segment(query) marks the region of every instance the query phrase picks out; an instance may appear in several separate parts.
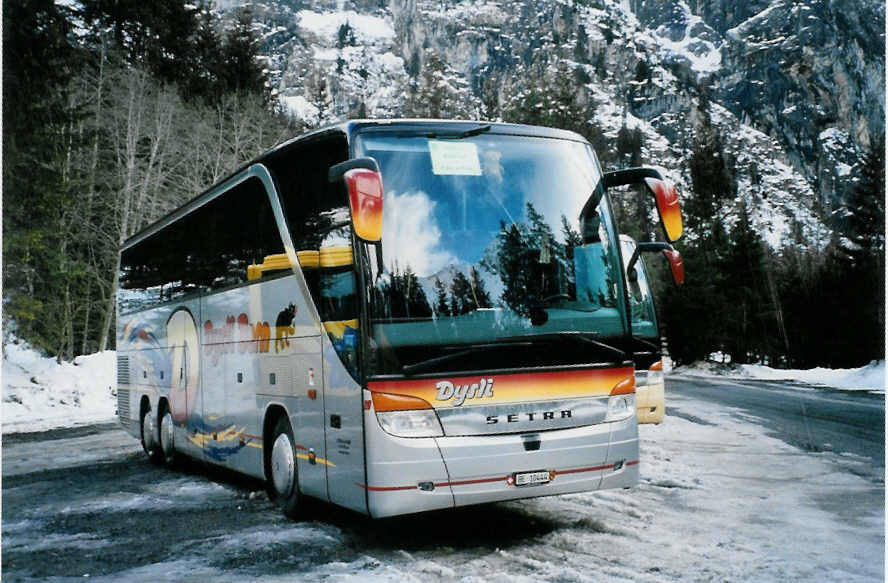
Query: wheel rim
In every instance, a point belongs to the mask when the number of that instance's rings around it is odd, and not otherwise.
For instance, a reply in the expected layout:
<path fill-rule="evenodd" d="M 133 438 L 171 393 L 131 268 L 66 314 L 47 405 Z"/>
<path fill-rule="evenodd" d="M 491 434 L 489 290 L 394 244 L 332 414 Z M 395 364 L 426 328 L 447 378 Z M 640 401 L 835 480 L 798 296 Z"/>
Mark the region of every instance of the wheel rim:
<path fill-rule="evenodd" d="M 142 439 L 145 446 L 146 450 L 150 451 L 154 447 L 153 417 L 153 413 L 149 411 L 143 416 L 142 427 Z"/>
<path fill-rule="evenodd" d="M 295 463 L 293 449 L 288 434 L 282 433 L 276 439 L 273 446 L 271 457 L 271 466 L 272 480 L 276 491 L 285 496 L 289 494 L 293 486 L 295 471 Z"/>
<path fill-rule="evenodd" d="M 168 410 L 164 415 L 161 422 L 161 429 L 160 433 L 161 447 L 163 452 L 166 457 L 170 457 L 174 452 L 174 435 L 173 431 L 174 427 L 172 417 Z"/>

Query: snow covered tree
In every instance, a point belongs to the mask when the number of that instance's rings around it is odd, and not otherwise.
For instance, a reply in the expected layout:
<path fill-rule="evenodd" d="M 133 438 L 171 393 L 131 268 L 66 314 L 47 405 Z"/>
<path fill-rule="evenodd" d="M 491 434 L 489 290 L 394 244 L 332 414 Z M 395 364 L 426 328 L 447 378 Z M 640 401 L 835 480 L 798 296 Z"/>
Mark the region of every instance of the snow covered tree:
<path fill-rule="evenodd" d="M 223 89 L 229 92 L 263 95 L 266 99 L 270 98 L 270 93 L 267 83 L 267 76 L 258 62 L 260 41 L 253 25 L 253 13 L 248 5 L 236 11 L 234 23 L 226 33 L 222 45 L 222 73 L 221 77 Z"/>
<path fill-rule="evenodd" d="M 438 278 L 436 278 L 434 284 L 436 294 L 435 309 L 435 313 L 439 318 L 451 315 L 450 307 L 447 300 L 447 292 L 444 283 Z"/>

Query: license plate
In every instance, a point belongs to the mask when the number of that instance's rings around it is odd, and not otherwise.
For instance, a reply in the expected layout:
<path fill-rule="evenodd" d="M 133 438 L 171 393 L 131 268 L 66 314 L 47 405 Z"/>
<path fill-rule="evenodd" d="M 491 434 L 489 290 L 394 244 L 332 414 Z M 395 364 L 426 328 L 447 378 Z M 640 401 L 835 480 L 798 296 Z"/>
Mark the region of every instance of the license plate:
<path fill-rule="evenodd" d="M 530 472 L 516 473 L 514 476 L 514 482 L 516 486 L 526 486 L 544 484 L 550 482 L 550 473 L 547 471 L 536 471 L 534 472 Z"/>

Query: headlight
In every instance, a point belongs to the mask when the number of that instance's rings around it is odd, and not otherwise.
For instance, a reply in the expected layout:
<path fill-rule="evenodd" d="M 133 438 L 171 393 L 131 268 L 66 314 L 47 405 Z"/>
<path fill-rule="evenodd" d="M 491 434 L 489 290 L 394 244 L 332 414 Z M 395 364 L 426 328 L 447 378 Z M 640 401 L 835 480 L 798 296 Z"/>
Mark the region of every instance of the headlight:
<path fill-rule="evenodd" d="M 374 392 L 371 397 L 378 421 L 383 430 L 392 435 L 400 437 L 439 437 L 444 435 L 443 429 L 436 413 L 429 403 L 422 399 L 412 396 Z"/>
<path fill-rule="evenodd" d="M 443 430 L 439 420 L 434 410 L 425 409 L 423 410 L 393 411 L 377 412 L 376 416 L 382 429 L 392 435 L 400 437 L 443 437 Z"/>
<path fill-rule="evenodd" d="M 623 394 L 610 396 L 608 402 L 608 409 L 605 422 L 612 422 L 625 420 L 635 414 L 636 410 L 636 402 L 634 394 Z"/>

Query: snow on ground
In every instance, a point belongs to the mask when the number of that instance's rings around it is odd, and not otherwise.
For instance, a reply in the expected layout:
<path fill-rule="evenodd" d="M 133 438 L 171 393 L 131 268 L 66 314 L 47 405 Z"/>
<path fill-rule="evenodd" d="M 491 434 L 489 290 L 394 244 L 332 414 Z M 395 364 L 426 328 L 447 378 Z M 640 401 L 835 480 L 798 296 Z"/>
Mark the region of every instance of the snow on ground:
<path fill-rule="evenodd" d="M 675 395 L 670 397 L 670 414 L 661 426 L 642 426 L 641 484 L 631 489 L 593 492 L 483 506 L 472 509 L 385 521 L 320 520 L 298 523 L 276 520 L 277 510 L 269 504 L 267 525 L 247 524 L 167 556 L 166 560 L 90 580 L 175 580 L 192 576 L 217 582 L 253 580 L 274 581 L 400 582 L 461 581 L 466 582 L 615 581 L 800 581 L 807 580 L 882 581 L 884 564 L 884 483 L 865 477 L 869 461 L 852 456 L 804 452 L 766 434 L 768 430 L 737 409 Z M 174 477 L 176 487 L 161 488 L 175 505 L 152 496 L 154 506 L 173 513 L 179 504 L 191 508 L 195 499 L 181 487 L 202 478 Z M 241 570 L 220 567 L 220 555 L 250 557 Z M 215 487 L 206 504 L 224 504 L 225 490 Z M 75 547 L 83 541 L 72 539 L 69 546 Z M 39 515 L 52 515 L 51 509 L 43 509 Z"/>
<path fill-rule="evenodd" d="M 764 581 L 809 580 L 882 581 L 884 570 L 884 481 L 872 476 L 871 461 L 851 454 L 805 452 L 771 436 L 756 418 L 732 408 L 672 393 L 664 424 L 641 427 L 641 483 L 632 489 L 594 492 L 490 505 L 467 510 L 385 522 L 318 521 L 299 523 L 283 521 L 270 503 L 252 511 L 269 514 L 267 521 L 231 522 L 231 531 L 202 544 L 186 545 L 163 561 L 90 580 L 172 580 L 194 578 L 217 581 L 354 581 L 670 581 L 675 580 Z M 110 420 L 114 414 L 114 352 L 106 352 L 60 366 L 20 345 L 8 344 L 3 365 L 3 431 L 11 431 Z M 182 509 L 194 512 L 244 498 L 237 490 L 202 477 L 159 471 L 158 482 L 129 493 L 78 491 L 76 496 L 58 497 L 22 517 L 22 525 L 4 524 L 3 540 L 14 550 L 39 545 L 92 549 L 107 543 L 88 530 L 49 544 L 40 530 L 49 516 L 101 512 L 127 514 L 134 504 L 172 513 Z M 70 467 L 71 459 L 118 460 L 138 454 L 138 440 L 128 439 L 119 445 L 119 432 L 106 432 L 58 441 L 58 447 L 46 448 L 44 442 L 11 443 L 12 457 L 45 467 Z M 786 378 L 849 387 L 883 382 L 884 362 L 848 371 L 775 371 L 761 367 L 740 368 L 746 378 Z M 249 556 L 235 568 L 221 566 L 219 555 Z M 680 368 L 685 373 L 714 374 L 712 370 Z M 31 470 L 5 465 L 4 474 Z"/>
<path fill-rule="evenodd" d="M 865 366 L 851 369 L 837 369 L 815 368 L 806 370 L 776 369 L 760 365 L 726 365 L 709 362 L 697 362 L 691 365 L 676 368 L 673 373 L 687 376 L 706 377 L 716 376 L 726 378 L 778 381 L 792 381 L 850 391 L 868 391 L 875 394 L 885 394 L 885 361 L 874 361 Z"/>
<path fill-rule="evenodd" d="M 58 364 L 54 358 L 43 357 L 23 342 L 10 341 L 4 345 L 4 357 L 2 363 L 2 405 L 0 411 L 3 433 L 39 431 L 55 428 L 114 421 L 116 408 L 116 352 L 110 351 L 75 358 L 74 362 Z"/>

